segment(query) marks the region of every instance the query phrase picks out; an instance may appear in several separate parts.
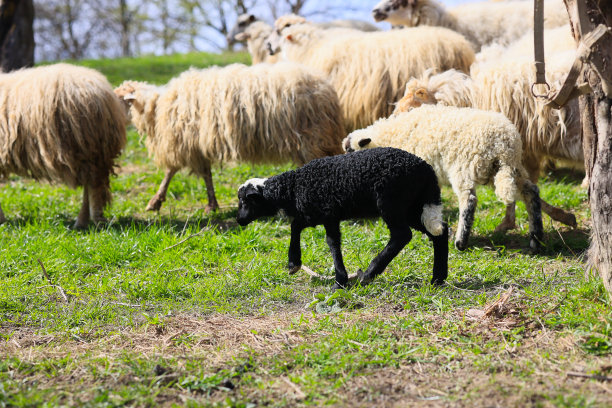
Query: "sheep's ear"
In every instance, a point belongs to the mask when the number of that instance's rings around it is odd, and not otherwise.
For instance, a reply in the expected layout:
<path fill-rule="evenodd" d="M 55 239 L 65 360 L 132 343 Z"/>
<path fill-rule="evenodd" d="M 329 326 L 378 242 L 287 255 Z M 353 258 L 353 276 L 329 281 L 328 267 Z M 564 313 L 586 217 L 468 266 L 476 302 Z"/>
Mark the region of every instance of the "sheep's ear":
<path fill-rule="evenodd" d="M 371 138 L 365 138 L 360 140 L 359 141 L 358 143 L 359 147 L 364 147 L 370 143 L 371 142 Z"/>
<path fill-rule="evenodd" d="M 425 89 L 423 88 L 418 88 L 415 93 L 418 97 L 422 98 L 426 97 L 427 93 Z"/>
<path fill-rule="evenodd" d="M 293 36 L 290 34 L 286 36 L 286 38 L 287 40 L 292 42 L 293 40 Z"/>
<path fill-rule="evenodd" d="M 248 40 L 250 37 L 250 35 L 246 33 L 242 32 L 243 33 L 239 33 L 234 36 L 234 39 L 239 42 Z"/>

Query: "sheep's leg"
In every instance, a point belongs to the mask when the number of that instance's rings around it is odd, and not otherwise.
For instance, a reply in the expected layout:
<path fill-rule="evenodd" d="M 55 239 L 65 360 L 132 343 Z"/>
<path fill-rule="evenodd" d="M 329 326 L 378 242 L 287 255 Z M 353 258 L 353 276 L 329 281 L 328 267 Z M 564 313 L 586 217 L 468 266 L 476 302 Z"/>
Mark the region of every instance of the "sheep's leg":
<path fill-rule="evenodd" d="M 6 222 L 6 218 L 5 215 L 2 210 L 1 205 L 0 208 L 0 224 L 1 224 L 5 222 Z"/>
<path fill-rule="evenodd" d="M 515 206 L 514 202 L 507 205 L 506 210 L 505 216 L 501 223 L 495 228 L 495 232 L 501 231 L 505 231 L 517 228 L 516 223 Z"/>
<path fill-rule="evenodd" d="M 545 201 L 540 198 L 541 204 L 541 210 L 550 216 L 554 220 L 575 228 L 577 225 L 576 216 L 570 212 L 567 212 L 560 208 L 551 205 Z"/>
<path fill-rule="evenodd" d="M 97 186 L 89 186 L 88 191 L 90 211 L 90 215 L 92 219 L 95 223 L 106 222 L 107 220 L 103 214 L 105 205 L 110 202 L 110 198 L 111 196 L 108 182 L 102 182 Z"/>
<path fill-rule="evenodd" d="M 383 272 L 388 265 L 410 241 L 412 237 L 412 233 L 409 227 L 405 226 L 399 227 L 392 227 L 388 225 L 390 232 L 390 240 L 384 249 L 372 260 L 365 273 L 361 274 L 359 278 L 362 285 L 369 283 L 378 275 Z"/>
<path fill-rule="evenodd" d="M 83 229 L 87 227 L 89 223 L 90 219 L 89 193 L 89 189 L 87 185 L 83 185 L 83 196 L 82 205 L 76 221 L 74 225 L 74 229 Z"/>
<path fill-rule="evenodd" d="M 206 186 L 207 190 L 208 202 L 207 206 L 205 208 L 205 212 L 207 213 L 218 210 L 219 206 L 215 195 L 214 186 L 212 176 L 211 165 L 209 161 L 207 160 L 202 173 Z"/>
<path fill-rule="evenodd" d="M 458 250 L 465 250 L 467 246 L 467 243 L 474 220 L 474 216 L 477 203 L 477 199 L 474 188 L 461 192 L 459 198 L 460 219 L 459 220 L 455 240 L 455 245 Z"/>
<path fill-rule="evenodd" d="M 530 246 L 534 251 L 539 251 L 543 237 L 543 226 L 541 212 L 541 203 L 538 186 L 528 180 L 524 180 L 521 186 L 521 193 L 526 206 L 529 218 Z"/>
<path fill-rule="evenodd" d="M 178 170 L 179 169 L 167 169 L 164 178 L 161 183 L 157 192 L 151 199 L 147 204 L 146 211 L 159 211 L 163 203 L 166 199 L 167 190 L 172 179 Z"/>
<path fill-rule="evenodd" d="M 437 237 L 425 230 L 427 236 L 429 237 L 433 244 L 434 255 L 433 268 L 433 276 L 430 284 L 440 285 L 443 284 L 448 275 L 448 238 L 449 232 L 447 223 L 443 223 L 444 227 L 443 233 Z"/>
<path fill-rule="evenodd" d="M 343 260 L 341 249 L 341 234 L 339 222 L 333 222 L 335 223 L 325 224 L 326 234 L 326 241 L 330 249 L 334 263 L 335 273 L 335 283 L 332 288 L 333 290 L 346 288 L 348 281 L 348 276 Z"/>
<path fill-rule="evenodd" d="M 289 248 L 288 255 L 288 265 L 289 273 L 293 274 L 299 270 L 302 264 L 301 259 L 301 249 L 300 247 L 301 233 L 304 228 L 302 222 L 295 218 L 291 224 L 291 235 Z"/>

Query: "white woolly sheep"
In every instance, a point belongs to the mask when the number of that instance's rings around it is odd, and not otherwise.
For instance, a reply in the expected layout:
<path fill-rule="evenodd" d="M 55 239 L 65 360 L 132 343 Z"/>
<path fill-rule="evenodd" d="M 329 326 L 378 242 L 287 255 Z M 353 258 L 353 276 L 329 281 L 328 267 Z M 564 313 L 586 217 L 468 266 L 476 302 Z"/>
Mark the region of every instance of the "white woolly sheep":
<path fill-rule="evenodd" d="M 538 250 L 543 233 L 538 187 L 529 180 L 521 162 L 521 138 L 515 127 L 506 117 L 499 113 L 468 108 L 459 108 L 436 105 L 424 105 L 409 111 L 396 114 L 389 118 L 380 120 L 367 128 L 355 131 L 348 135 L 343 144 L 347 152 L 383 146 L 397 147 L 417 155 L 432 165 L 440 182 L 450 184 L 458 198 L 460 214 L 455 241 L 456 247 L 461 250 L 465 249 L 474 218 L 474 213 L 477 201 L 475 185 L 495 184 L 495 193 L 506 206 L 511 205 L 519 197 L 524 201 L 529 215 L 530 247 Z"/>
<path fill-rule="evenodd" d="M 412 76 L 419 75 L 430 67 L 441 70 L 455 68 L 467 72 L 474 59 L 474 54 L 471 46 L 461 35 L 447 29 L 435 27 L 421 27 L 371 33 L 358 33 L 354 32 L 335 35 L 331 35 L 307 22 L 287 26 L 279 19 L 276 27 L 280 41 L 282 59 L 302 63 L 321 72 L 324 77 L 328 79 L 337 91 L 344 114 L 347 131 L 362 128 L 372 123 L 379 118 L 388 116 L 393 110 L 392 104 L 400 98 L 403 93 L 406 81 Z"/>
<path fill-rule="evenodd" d="M 421 79 L 411 79 L 407 84 L 404 98 L 397 104 L 400 111 L 426 103 L 437 103 L 450 106 L 469 107 L 500 112 L 509 118 L 516 126 L 523 140 L 523 163 L 533 183 L 537 182 L 543 161 L 548 158 L 565 161 L 578 166 L 582 165 L 583 159 L 580 118 L 577 100 L 571 100 L 563 109 L 557 110 L 546 106 L 534 98 L 531 92 L 531 85 L 535 80 L 535 70 L 532 61 L 528 57 L 519 58 L 516 52 L 510 50 L 511 57 L 487 60 L 472 67 L 472 78 L 458 71 L 452 70 L 435 75 L 430 71 L 424 74 Z M 570 69 L 574 56 L 573 50 L 555 54 L 547 60 L 547 80 L 555 88 Z M 542 209 L 554 219 L 570 226 L 576 226 L 575 215 L 542 201 Z M 514 227 L 509 223 L 508 228 Z"/>
<path fill-rule="evenodd" d="M 385 21 L 395 25 L 400 25 L 409 27 L 429 25 L 445 27 L 463 34 L 473 45 L 477 52 L 482 46 L 494 43 L 509 44 L 533 29 L 533 2 L 525 1 L 489 2 L 483 2 L 460 5 L 448 10 L 441 4 L 435 0 L 383 0 L 372 9 L 373 18 L 378 22 Z M 568 20 L 567 11 L 561 0 L 547 0 L 545 4 L 545 27 L 552 28 L 567 24 Z"/>
<path fill-rule="evenodd" d="M 207 211 L 218 209 L 212 179 L 211 164 L 228 161 L 245 161 L 253 163 L 278 163 L 290 161 L 301 165 L 315 158 L 341 153 L 341 140 L 344 135 L 342 115 L 336 93 L 326 81 L 309 73 L 304 67 L 290 63 L 260 64 L 250 67 L 240 64 L 198 70 L 192 69 L 171 80 L 163 90 L 142 82 L 126 81 L 114 92 L 128 104 L 132 122 L 141 134 L 147 134 L 146 144 L 157 165 L 168 169 L 157 194 L 148 203 L 147 210 L 158 210 L 165 199 L 168 186 L 173 175 L 182 168 L 187 167 L 205 180 L 208 198 Z"/>
<path fill-rule="evenodd" d="M 0 177 L 4 178 L 11 174 L 65 184 L 73 188 L 83 186 L 83 201 L 74 228 L 85 228 L 92 217 L 95 222 L 104 221 L 103 209 L 111 200 L 109 176 L 114 172 L 115 160 L 125 145 L 127 119 L 124 110 L 105 77 L 92 69 L 65 64 L 57 64 L 0 74 L 0 109 L 3 113 L 0 117 Z M 0 208 L 0 223 L 6 220 Z"/>
<path fill-rule="evenodd" d="M 448 240 L 448 226 L 443 222 L 440 190 L 435 173 L 430 165 L 414 155 L 398 149 L 380 148 L 350 154 L 313 160 L 301 168 L 266 179 L 252 179 L 243 184 L 238 191 L 239 203 L 237 220 L 240 225 L 246 225 L 258 218 L 272 216 L 281 210 L 292 218 L 288 268 L 291 274 L 301 267 L 300 233 L 304 228 L 324 225 L 335 268 L 335 289 L 346 287 L 349 279 L 342 258 L 340 224 L 342 220 L 380 216 L 389 228 L 390 238 L 386 247 L 372 260 L 365 273 L 359 271 L 357 275 L 362 284 L 368 283 L 384 270 L 392 260 L 412 238 L 411 228 L 424 233 L 432 240 L 434 249 L 433 284 L 442 284 L 447 276 Z"/>
<path fill-rule="evenodd" d="M 252 14 L 243 14 L 238 17 L 236 24 L 229 33 L 227 37 L 229 43 L 240 42 L 246 42 L 248 51 L 252 57 L 252 64 L 263 62 L 275 63 L 278 59 L 278 55 L 269 55 L 266 42 L 273 31 L 273 27 L 262 21 Z M 356 20 L 335 20 L 327 22 L 312 23 L 323 29 L 335 29 L 339 28 L 350 29 L 368 32 L 371 31 L 380 31 L 377 27 L 367 22 Z"/>

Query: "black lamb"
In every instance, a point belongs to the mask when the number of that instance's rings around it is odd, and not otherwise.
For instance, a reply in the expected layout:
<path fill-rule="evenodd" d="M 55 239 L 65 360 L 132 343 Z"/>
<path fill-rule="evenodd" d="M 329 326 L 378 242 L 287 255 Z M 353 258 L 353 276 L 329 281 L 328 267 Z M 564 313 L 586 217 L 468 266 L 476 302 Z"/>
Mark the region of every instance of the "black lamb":
<path fill-rule="evenodd" d="M 432 284 L 442 284 L 448 275 L 448 227 L 442 220 L 442 210 L 440 190 L 435 172 L 429 164 L 416 156 L 405 151 L 393 148 L 376 148 L 348 154 L 316 159 L 298 169 L 286 172 L 267 179 L 250 179 L 238 189 L 239 204 L 237 222 L 243 226 L 260 217 L 273 216 L 281 209 L 292 219 L 288 269 L 293 273 L 301 267 L 300 233 L 305 228 L 323 224 L 326 231 L 326 239 L 331 251 L 335 268 L 335 282 L 334 289 L 347 287 L 348 279 L 341 252 L 340 220 L 382 216 L 390 232 L 390 239 L 387 245 L 372 261 L 364 274 L 360 270 L 359 277 L 362 284 L 368 283 L 384 270 L 392 260 L 412 238 L 411 227 L 425 234 L 433 241 L 434 255 Z"/>

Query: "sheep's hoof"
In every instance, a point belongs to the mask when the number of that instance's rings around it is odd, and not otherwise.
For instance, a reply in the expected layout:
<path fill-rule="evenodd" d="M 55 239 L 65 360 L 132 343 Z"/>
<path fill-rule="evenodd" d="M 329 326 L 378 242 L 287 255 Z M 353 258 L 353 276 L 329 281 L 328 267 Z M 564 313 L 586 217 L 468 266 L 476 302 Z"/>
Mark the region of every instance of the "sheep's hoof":
<path fill-rule="evenodd" d="M 455 241 L 455 245 L 456 249 L 460 251 L 464 251 L 467 247 L 467 243 L 460 240 L 456 240 L 458 241 Z"/>
<path fill-rule="evenodd" d="M 149 202 L 145 210 L 148 211 L 159 211 L 161 207 L 164 200 L 160 199 L 156 196 L 154 196 Z"/>
<path fill-rule="evenodd" d="M 289 264 L 288 266 L 289 274 L 292 275 L 294 274 L 301 269 L 301 265 L 299 265 Z"/>
<path fill-rule="evenodd" d="M 532 235 L 530 241 L 530 248 L 532 253 L 535 254 L 540 253 L 540 252 L 542 248 L 542 244 L 541 239 L 537 238 Z"/>
<path fill-rule="evenodd" d="M 77 219 L 78 220 L 74 223 L 72 228 L 75 230 L 84 230 L 88 228 L 89 222 L 89 221 L 84 222 Z"/>

